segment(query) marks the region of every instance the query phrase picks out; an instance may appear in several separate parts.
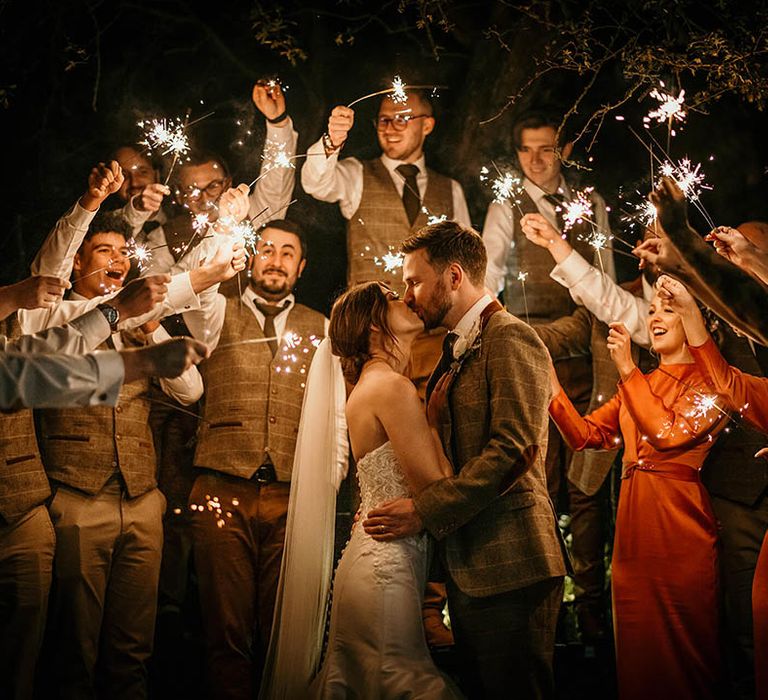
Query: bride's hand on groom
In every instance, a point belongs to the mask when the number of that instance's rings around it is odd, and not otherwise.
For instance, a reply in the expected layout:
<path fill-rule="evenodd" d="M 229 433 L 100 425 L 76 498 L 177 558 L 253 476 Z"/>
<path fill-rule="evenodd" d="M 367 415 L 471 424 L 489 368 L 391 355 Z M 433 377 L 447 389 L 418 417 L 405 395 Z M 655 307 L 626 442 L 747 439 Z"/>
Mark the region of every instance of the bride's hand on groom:
<path fill-rule="evenodd" d="M 367 519 L 362 524 L 365 532 L 377 541 L 390 541 L 418 534 L 424 528 L 421 518 L 415 509 L 413 500 L 409 498 L 401 498 L 386 502 L 369 511 Z"/>
<path fill-rule="evenodd" d="M 439 429 L 442 414 L 447 404 L 448 396 L 448 392 L 451 382 L 451 372 L 446 372 L 437 382 L 430 396 L 426 411 L 428 423 L 433 429 Z"/>

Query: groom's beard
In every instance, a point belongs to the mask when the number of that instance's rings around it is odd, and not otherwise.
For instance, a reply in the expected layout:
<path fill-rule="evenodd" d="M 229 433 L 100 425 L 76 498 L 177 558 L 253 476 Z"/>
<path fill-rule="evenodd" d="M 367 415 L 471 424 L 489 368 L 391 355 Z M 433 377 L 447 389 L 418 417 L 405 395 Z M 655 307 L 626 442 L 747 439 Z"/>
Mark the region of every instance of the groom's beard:
<path fill-rule="evenodd" d="M 432 294 L 426 301 L 424 306 L 416 305 L 415 311 L 423 321 L 426 330 L 430 330 L 442 326 L 444 319 L 451 307 L 451 302 L 447 287 L 441 278 L 435 287 Z"/>

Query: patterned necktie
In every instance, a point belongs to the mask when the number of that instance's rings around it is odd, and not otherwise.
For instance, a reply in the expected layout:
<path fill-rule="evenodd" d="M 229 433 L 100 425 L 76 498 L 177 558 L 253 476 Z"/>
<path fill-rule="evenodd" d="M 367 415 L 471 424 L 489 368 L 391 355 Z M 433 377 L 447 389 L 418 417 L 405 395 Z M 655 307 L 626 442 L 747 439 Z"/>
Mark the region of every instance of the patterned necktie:
<path fill-rule="evenodd" d="M 432 392 L 440 378 L 449 371 L 451 364 L 454 360 L 453 353 L 454 346 L 460 334 L 453 332 L 449 332 L 443 340 L 441 357 L 428 382 L 426 393 L 426 402 L 428 403 Z"/>
<path fill-rule="evenodd" d="M 419 192 L 416 178 L 420 168 L 412 164 L 404 164 L 399 166 L 395 169 L 404 179 L 404 183 L 402 199 L 406 214 L 410 225 L 412 226 L 418 215 L 421 207 Z"/>
<path fill-rule="evenodd" d="M 545 194 L 544 198 L 554 207 L 557 224 L 560 232 L 564 232 L 563 204 L 566 200 L 565 196 L 560 193 L 553 193 L 551 194 Z"/>
<path fill-rule="evenodd" d="M 267 342 L 274 358 L 277 351 L 277 341 L 274 320 L 275 316 L 284 310 L 284 306 L 266 304 L 255 301 L 255 306 L 264 316 L 264 324 L 263 331 L 266 338 L 272 338 Z"/>

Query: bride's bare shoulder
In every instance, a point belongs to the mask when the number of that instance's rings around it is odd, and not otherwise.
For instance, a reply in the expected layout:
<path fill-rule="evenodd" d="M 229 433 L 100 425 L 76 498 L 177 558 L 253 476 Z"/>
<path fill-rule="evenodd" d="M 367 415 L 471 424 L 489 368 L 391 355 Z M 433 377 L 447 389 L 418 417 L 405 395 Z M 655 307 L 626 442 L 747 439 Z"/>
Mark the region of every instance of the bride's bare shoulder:
<path fill-rule="evenodd" d="M 384 368 L 378 371 L 371 371 L 362 375 L 350 396 L 350 402 L 366 402 L 374 401 L 381 405 L 395 401 L 414 400 L 418 401 L 418 395 L 415 387 L 411 381 L 402 375 L 390 369 Z"/>

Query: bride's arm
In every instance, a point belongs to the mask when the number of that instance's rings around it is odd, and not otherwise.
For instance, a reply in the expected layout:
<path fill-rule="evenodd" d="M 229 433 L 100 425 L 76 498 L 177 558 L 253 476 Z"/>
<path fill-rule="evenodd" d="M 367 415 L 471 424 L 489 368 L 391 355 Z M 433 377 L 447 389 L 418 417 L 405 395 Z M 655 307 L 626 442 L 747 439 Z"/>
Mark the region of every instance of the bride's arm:
<path fill-rule="evenodd" d="M 430 426 L 415 387 L 408 379 L 399 375 L 395 375 L 382 382 L 380 389 L 380 401 L 377 402 L 376 413 L 391 443 L 412 493 L 417 493 L 430 484 L 453 474 L 452 467 L 444 453 L 436 430 Z"/>

